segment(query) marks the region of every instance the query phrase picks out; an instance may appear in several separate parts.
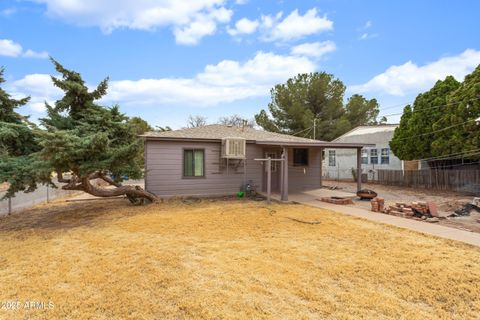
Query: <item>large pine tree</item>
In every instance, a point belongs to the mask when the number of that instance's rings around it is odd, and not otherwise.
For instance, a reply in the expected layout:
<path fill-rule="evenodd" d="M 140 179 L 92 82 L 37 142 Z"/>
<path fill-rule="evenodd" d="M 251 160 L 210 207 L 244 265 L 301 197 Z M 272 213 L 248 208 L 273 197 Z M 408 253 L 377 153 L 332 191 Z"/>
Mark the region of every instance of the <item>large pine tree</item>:
<path fill-rule="evenodd" d="M 30 161 L 36 167 L 33 172 L 24 167 L 16 167 L 18 171 L 31 178 L 33 182 L 30 186 L 31 191 L 37 182 L 52 184 L 52 173 L 57 176 L 58 182 L 63 183 L 62 189 L 69 190 L 81 190 L 95 196 L 106 197 L 125 195 L 134 203 L 144 199 L 155 201 L 158 197 L 138 187 L 122 185 L 124 178 L 128 177 L 133 179 L 142 177 L 142 168 L 138 153 L 141 148 L 141 142 L 137 136 L 137 127 L 128 121 L 128 117 L 119 112 L 118 106 L 106 107 L 100 105 L 95 102 L 107 93 L 108 78 L 101 82 L 94 90 L 90 91 L 79 73 L 66 69 L 59 63 L 52 59 L 56 70 L 62 76 L 58 78 L 52 77 L 53 84 L 64 92 L 64 96 L 56 102 L 54 106 L 46 104 L 47 110 L 47 117 L 39 120 L 44 130 L 36 130 L 35 135 L 39 150 L 29 155 Z M 95 179 L 101 179 L 109 184 L 110 188 L 102 188 L 91 182 Z M 11 185 L 22 184 L 18 176 L 9 176 L 8 181 Z M 19 188 L 10 190 L 15 193 Z"/>
<path fill-rule="evenodd" d="M 312 138 L 314 120 L 315 118 L 315 130 L 317 139 L 329 141 L 359 125 L 376 124 L 376 118 L 379 111 L 376 99 L 368 100 L 360 95 L 353 95 L 345 106 L 343 101 L 346 87 L 342 82 L 331 74 L 323 72 L 314 72 L 316 73 L 300 74 L 284 83 L 276 85 L 271 91 L 271 101 L 268 106 L 269 116 L 265 110 L 254 116 L 256 123 L 268 131 L 297 135 Z"/>

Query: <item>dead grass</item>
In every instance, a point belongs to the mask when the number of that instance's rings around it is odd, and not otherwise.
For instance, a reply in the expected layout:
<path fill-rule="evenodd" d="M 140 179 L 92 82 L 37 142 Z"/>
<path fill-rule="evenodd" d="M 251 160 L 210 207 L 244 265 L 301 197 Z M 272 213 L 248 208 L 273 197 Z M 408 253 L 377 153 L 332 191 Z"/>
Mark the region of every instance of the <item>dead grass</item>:
<path fill-rule="evenodd" d="M 38 208 L 0 220 L 0 301 L 19 300 L 53 301 L 55 308 L 46 310 L 0 310 L 0 318 L 85 319 L 192 319 L 314 319 L 323 318 L 346 319 L 369 318 L 396 319 L 478 319 L 480 315 L 480 250 L 466 245 L 299 205 L 273 205 L 269 208 L 261 202 L 215 201 L 194 202 L 189 204 L 174 202 L 135 208 L 121 199 L 106 202 L 60 203 Z M 310 222 L 321 221 L 320 225 L 300 223 L 289 218 Z"/>

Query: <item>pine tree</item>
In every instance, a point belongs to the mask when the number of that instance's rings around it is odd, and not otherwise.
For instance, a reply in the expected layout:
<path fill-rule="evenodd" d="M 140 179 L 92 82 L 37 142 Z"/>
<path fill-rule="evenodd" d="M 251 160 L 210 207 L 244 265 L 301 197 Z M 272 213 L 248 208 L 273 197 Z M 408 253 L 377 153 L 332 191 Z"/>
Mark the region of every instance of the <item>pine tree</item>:
<path fill-rule="evenodd" d="M 141 162 L 138 156 L 142 144 L 136 133 L 137 127 L 133 124 L 128 122 L 128 118 L 120 112 L 118 106 L 106 107 L 100 105 L 95 102 L 107 93 L 108 78 L 102 81 L 93 91 L 89 91 L 84 81 L 79 73 L 66 69 L 59 63 L 52 59 L 56 71 L 61 74 L 60 78 L 52 77 L 53 84 L 64 92 L 64 96 L 56 102 L 54 106 L 46 104 L 47 112 L 47 117 L 40 120 L 41 124 L 46 130 L 36 130 L 35 135 L 39 148 L 37 152 L 30 154 L 30 162 L 35 168 L 34 172 L 23 167 L 16 167 L 17 171 L 22 173 L 21 177 L 26 177 L 31 179 L 30 190 L 34 189 L 37 183 L 52 184 L 52 173 L 56 174 L 59 183 L 64 183 L 62 190 L 80 190 L 99 197 L 106 197 L 126 195 L 131 202 L 138 203 L 141 199 L 156 200 L 156 196 L 138 187 L 121 185 L 125 177 L 133 179 L 140 178 L 142 174 Z M 11 185 L 19 184 L 19 188 L 13 189 L 13 194 L 27 184 L 17 181 L 21 178 L 17 175 L 9 178 Z M 91 181 L 95 179 L 100 179 L 108 183 L 111 188 L 100 188 Z"/>
<path fill-rule="evenodd" d="M 36 170 L 36 163 L 32 155 L 39 150 L 39 146 L 35 139 L 34 132 L 36 126 L 29 122 L 27 117 L 21 115 L 15 111 L 17 108 L 27 104 L 30 98 L 14 99 L 4 89 L 0 88 L 0 183 L 8 182 L 9 186 L 6 196 L 10 197 L 19 191 L 30 191 L 35 189 L 37 185 L 37 177 L 41 175 L 41 172 Z M 4 68 L 0 68 L 0 84 L 4 83 Z"/>
<path fill-rule="evenodd" d="M 378 113 L 378 102 L 374 99 L 368 100 L 360 95 L 353 95 L 345 106 L 343 100 L 346 87 L 341 81 L 330 74 L 323 72 L 316 72 L 307 74 L 300 74 L 283 84 L 276 85 L 271 91 L 271 101 L 268 106 L 271 117 L 263 109 L 255 117 L 256 123 L 264 129 L 268 131 L 290 134 L 297 134 L 306 137 L 311 137 L 315 117 L 316 131 L 316 138 L 329 141 L 359 125 L 375 124 Z"/>

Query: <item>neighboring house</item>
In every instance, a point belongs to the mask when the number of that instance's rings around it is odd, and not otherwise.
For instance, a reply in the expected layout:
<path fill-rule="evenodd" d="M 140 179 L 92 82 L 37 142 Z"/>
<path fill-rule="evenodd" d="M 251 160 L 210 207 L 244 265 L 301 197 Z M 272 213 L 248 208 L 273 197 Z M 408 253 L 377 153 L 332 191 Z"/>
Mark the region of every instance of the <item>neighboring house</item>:
<path fill-rule="evenodd" d="M 393 137 L 394 131 L 398 124 L 385 124 L 387 125 L 361 126 L 355 128 L 332 141 L 338 143 L 356 143 L 373 144 L 373 146 L 363 148 L 361 152 L 361 161 L 362 173 L 367 175 L 369 180 L 375 180 L 377 177 L 376 173 L 378 169 L 391 170 L 418 170 L 418 163 L 414 161 L 402 161 L 394 155 L 390 148 L 389 143 Z M 328 179 L 353 179 L 352 169 L 356 168 L 356 152 L 351 150 L 337 149 L 329 148 L 325 149 L 324 170 L 324 177 Z"/>
<path fill-rule="evenodd" d="M 161 197 L 182 196 L 205 196 L 232 195 L 244 188 L 246 184 L 254 185 L 258 191 L 265 191 L 267 187 L 267 174 L 266 161 L 254 160 L 268 157 L 285 160 L 272 162 L 271 167 L 271 191 L 280 193 L 283 200 L 288 200 L 288 192 L 320 188 L 322 172 L 321 160 L 323 149 L 327 147 L 340 148 L 350 148 L 361 150 L 363 143 L 345 143 L 327 142 L 258 130 L 251 128 L 220 125 L 209 125 L 201 127 L 161 132 L 150 132 L 141 136 L 145 139 L 145 189 Z"/>

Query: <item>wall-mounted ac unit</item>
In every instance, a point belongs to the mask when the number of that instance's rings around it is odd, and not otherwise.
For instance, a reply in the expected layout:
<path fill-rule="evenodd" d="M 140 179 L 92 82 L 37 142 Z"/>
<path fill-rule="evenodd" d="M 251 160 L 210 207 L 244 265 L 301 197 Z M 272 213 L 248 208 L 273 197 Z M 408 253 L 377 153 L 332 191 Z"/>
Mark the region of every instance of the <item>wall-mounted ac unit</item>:
<path fill-rule="evenodd" d="M 223 138 L 222 141 L 222 158 L 233 159 L 245 159 L 246 151 L 246 140 L 242 138 L 236 138 L 231 137 L 227 138 Z"/>

